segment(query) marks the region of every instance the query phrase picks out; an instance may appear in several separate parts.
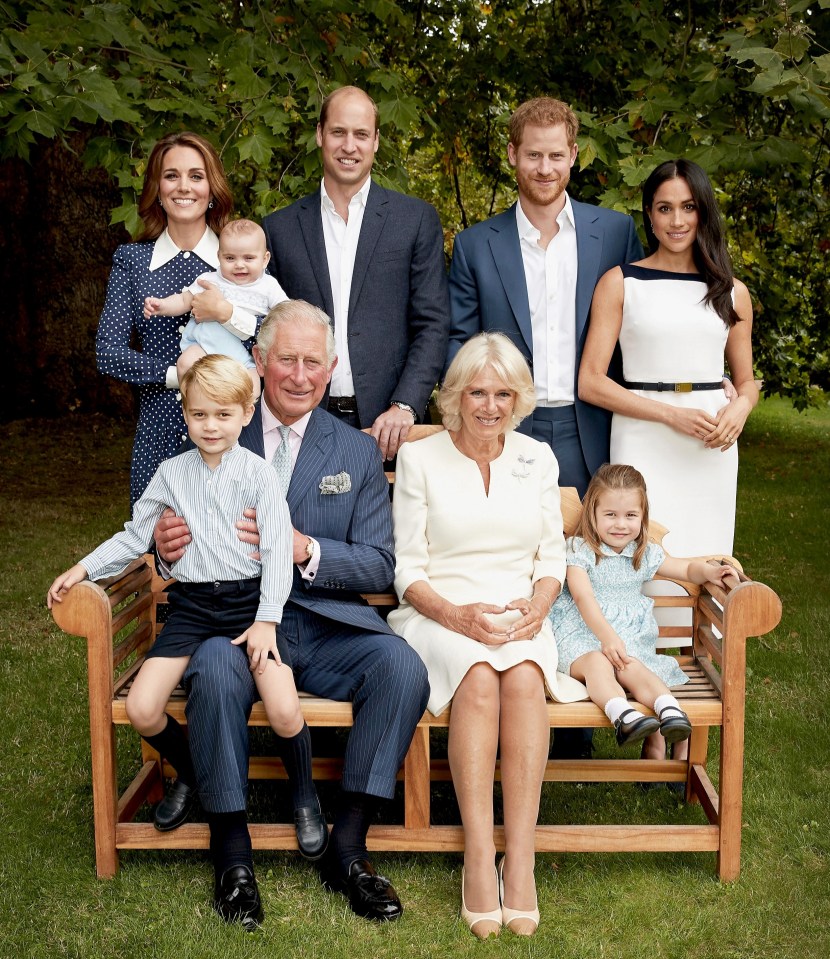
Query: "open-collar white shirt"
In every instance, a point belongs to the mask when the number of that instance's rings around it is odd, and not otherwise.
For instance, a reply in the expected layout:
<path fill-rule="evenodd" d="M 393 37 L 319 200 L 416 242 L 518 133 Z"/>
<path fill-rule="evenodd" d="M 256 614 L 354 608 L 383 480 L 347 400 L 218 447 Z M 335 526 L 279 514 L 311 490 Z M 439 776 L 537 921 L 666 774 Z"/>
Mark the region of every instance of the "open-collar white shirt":
<path fill-rule="evenodd" d="M 334 331 L 338 362 L 333 372 L 330 392 L 332 396 L 355 396 L 355 391 L 348 349 L 348 312 L 357 247 L 369 191 L 371 186 L 371 176 L 365 182 L 349 202 L 347 222 L 336 210 L 334 203 L 327 193 L 324 179 L 321 183 L 321 214 L 326 254 L 332 291 Z"/>
<path fill-rule="evenodd" d="M 575 302 L 578 263 L 575 223 L 570 199 L 566 192 L 564 206 L 557 218 L 558 231 L 545 250 L 538 244 L 542 233 L 529 221 L 518 200 L 516 218 L 528 294 L 532 330 L 534 379 L 538 406 L 559 406 L 573 403 L 576 359 L 576 317 Z"/>

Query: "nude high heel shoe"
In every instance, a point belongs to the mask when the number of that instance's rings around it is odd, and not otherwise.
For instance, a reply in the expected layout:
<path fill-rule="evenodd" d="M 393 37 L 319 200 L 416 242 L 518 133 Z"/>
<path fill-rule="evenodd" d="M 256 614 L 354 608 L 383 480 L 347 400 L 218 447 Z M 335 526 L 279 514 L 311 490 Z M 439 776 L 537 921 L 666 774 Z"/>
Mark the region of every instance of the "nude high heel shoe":
<path fill-rule="evenodd" d="M 499 894 L 502 905 L 502 924 L 516 935 L 531 936 L 536 932 L 540 921 L 540 914 L 538 908 L 538 897 L 535 908 L 531 910 L 515 910 L 506 906 L 505 901 L 503 873 L 505 858 L 504 855 L 498 865 Z M 519 920 L 528 920 L 533 923 L 533 927 L 529 929 L 519 928 L 514 928 L 511 924 Z"/>
<path fill-rule="evenodd" d="M 465 903 L 464 886 L 464 867 L 462 867 L 462 883 L 461 896 L 462 900 L 460 913 L 461 917 L 468 925 L 470 929 L 477 938 L 484 940 L 490 937 L 499 935 L 502 922 L 502 912 L 501 908 L 489 912 L 477 913 L 468 910 Z M 475 927 L 479 924 L 484 922 L 495 924 L 495 928 L 489 927 L 482 928 L 477 932 Z"/>

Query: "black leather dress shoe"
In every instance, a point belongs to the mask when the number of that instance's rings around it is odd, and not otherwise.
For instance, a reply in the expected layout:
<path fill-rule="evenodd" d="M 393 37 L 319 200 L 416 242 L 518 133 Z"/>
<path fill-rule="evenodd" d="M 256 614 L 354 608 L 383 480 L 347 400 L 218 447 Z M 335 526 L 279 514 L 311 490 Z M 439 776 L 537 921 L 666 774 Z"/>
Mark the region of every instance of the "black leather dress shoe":
<path fill-rule="evenodd" d="M 294 809 L 294 818 L 298 847 L 302 856 L 311 861 L 317 861 L 323 856 L 328 846 L 329 834 L 325 819 L 318 805 L 299 807 Z"/>
<path fill-rule="evenodd" d="M 230 923 L 239 922 L 246 931 L 255 931 L 262 922 L 264 915 L 256 881 L 251 869 L 244 865 L 237 865 L 227 869 L 216 882 L 214 894 L 214 908 L 224 921 Z"/>
<path fill-rule="evenodd" d="M 617 744 L 621 746 L 640 741 L 652 733 L 660 729 L 660 722 L 654 717 L 638 716 L 634 710 L 628 708 L 614 722 Z M 635 715 L 634 719 L 629 722 L 624 722 L 624 717 L 630 714 Z"/>
<path fill-rule="evenodd" d="M 353 860 L 349 868 L 348 875 L 344 877 L 333 868 L 331 863 L 321 873 L 321 880 L 324 886 L 330 890 L 344 893 L 347 897 L 352 911 L 361 917 L 380 922 L 398 919 L 403 914 L 403 907 L 395 890 L 388 879 L 376 873 L 371 863 L 365 858 Z"/>
<path fill-rule="evenodd" d="M 191 813 L 197 797 L 197 790 L 176 779 L 168 789 L 164 797 L 154 810 L 154 822 L 155 828 L 161 831 L 170 831 L 183 824 Z"/>

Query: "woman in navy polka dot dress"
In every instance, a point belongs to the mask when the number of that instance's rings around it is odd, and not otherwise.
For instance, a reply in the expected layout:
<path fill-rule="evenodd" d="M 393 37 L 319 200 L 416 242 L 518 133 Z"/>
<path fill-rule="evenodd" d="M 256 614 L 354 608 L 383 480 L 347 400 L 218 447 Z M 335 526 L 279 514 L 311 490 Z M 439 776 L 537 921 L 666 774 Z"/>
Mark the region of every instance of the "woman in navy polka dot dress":
<path fill-rule="evenodd" d="M 160 463 L 178 450 L 185 432 L 175 367 L 186 317 L 143 317 L 143 307 L 146 296 L 166 297 L 193 283 L 199 275 L 218 268 L 218 233 L 227 222 L 232 208 L 232 198 L 220 159 L 211 144 L 199 134 L 184 132 L 165 136 L 155 145 L 149 159 L 138 210 L 144 226 L 136 242 L 119 246 L 115 252 L 105 303 L 98 327 L 96 348 L 98 371 L 139 386 L 139 415 L 132 455 L 130 493 L 131 507 L 143 492 Z"/>

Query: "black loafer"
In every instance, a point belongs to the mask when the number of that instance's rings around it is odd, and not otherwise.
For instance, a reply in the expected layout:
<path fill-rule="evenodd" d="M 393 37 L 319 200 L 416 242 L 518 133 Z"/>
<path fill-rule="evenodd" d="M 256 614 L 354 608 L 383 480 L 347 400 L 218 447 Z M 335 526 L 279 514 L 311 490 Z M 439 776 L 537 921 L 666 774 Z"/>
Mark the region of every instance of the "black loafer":
<path fill-rule="evenodd" d="M 692 730 L 691 723 L 686 713 L 673 706 L 666 706 L 660 713 L 660 731 L 667 743 L 671 744 L 683 741 L 690 737 Z M 668 711 L 672 714 L 663 719 L 663 714 Z"/>
<path fill-rule="evenodd" d="M 154 809 L 154 822 L 155 828 L 161 831 L 170 831 L 182 825 L 188 818 L 194 806 L 197 796 L 196 788 L 187 785 L 179 780 L 175 780 L 169 787 L 164 797 Z"/>
<path fill-rule="evenodd" d="M 298 848 L 303 857 L 311 861 L 317 861 L 323 856 L 328 846 L 329 834 L 325 819 L 318 805 L 299 807 L 294 810 L 294 817 Z"/>
<path fill-rule="evenodd" d="M 371 863 L 366 858 L 352 861 L 346 878 L 339 874 L 332 868 L 321 872 L 321 880 L 324 886 L 331 891 L 342 892 L 347 896 L 351 910 L 363 918 L 381 922 L 397 920 L 403 914 L 403 907 L 395 890 L 388 879 L 376 873 Z"/>
<path fill-rule="evenodd" d="M 660 723 L 655 717 L 637 716 L 635 710 L 627 709 L 614 722 L 617 744 L 621 746 L 640 741 L 652 733 L 660 729 Z M 624 717 L 630 714 L 635 715 L 634 719 L 629 722 L 624 722 Z"/>
<path fill-rule="evenodd" d="M 251 869 L 243 864 L 228 868 L 216 881 L 213 906 L 221 918 L 228 923 L 240 923 L 246 931 L 255 931 L 260 925 L 264 916 L 256 880 Z"/>

